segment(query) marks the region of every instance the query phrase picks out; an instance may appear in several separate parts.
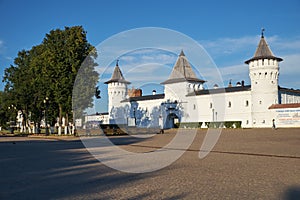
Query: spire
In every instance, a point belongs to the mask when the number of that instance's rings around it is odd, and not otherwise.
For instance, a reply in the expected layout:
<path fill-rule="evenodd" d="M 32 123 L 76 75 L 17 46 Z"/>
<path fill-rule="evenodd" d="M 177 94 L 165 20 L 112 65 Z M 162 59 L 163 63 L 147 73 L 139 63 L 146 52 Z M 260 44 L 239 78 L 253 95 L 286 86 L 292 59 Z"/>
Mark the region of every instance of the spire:
<path fill-rule="evenodd" d="M 105 82 L 105 84 L 111 83 L 112 82 L 116 82 L 129 84 L 131 83 L 126 80 L 125 79 L 119 67 L 119 60 L 117 60 L 116 63 L 116 65 L 113 72 L 111 79 Z"/>
<path fill-rule="evenodd" d="M 185 56 L 184 52 L 183 51 L 182 49 L 179 56 Z"/>
<path fill-rule="evenodd" d="M 185 56 L 185 55 L 182 49 L 181 51 L 174 66 L 170 76 L 169 77 L 166 81 L 162 82 L 162 84 L 172 83 L 179 82 L 187 81 L 200 82 L 202 83 L 206 81 L 197 78 L 189 62 Z"/>
<path fill-rule="evenodd" d="M 253 57 L 245 62 L 247 64 L 254 60 L 265 59 L 274 59 L 278 61 L 282 61 L 284 59 L 274 56 L 266 41 L 264 37 L 264 33 L 265 29 L 262 29 L 260 41 Z"/>

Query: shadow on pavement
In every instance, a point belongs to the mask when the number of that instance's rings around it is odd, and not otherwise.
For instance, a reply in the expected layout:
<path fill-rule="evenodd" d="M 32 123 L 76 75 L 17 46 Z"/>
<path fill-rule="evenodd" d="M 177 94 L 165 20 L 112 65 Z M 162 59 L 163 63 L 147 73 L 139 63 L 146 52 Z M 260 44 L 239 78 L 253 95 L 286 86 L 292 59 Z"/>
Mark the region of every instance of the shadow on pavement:
<path fill-rule="evenodd" d="M 140 199 L 149 196 L 158 196 L 163 192 L 159 190 L 127 191 L 128 193 L 117 195 L 110 192 L 121 187 L 134 188 L 137 181 L 158 175 L 154 173 L 138 174 L 129 174 L 113 170 L 103 165 L 92 157 L 86 150 L 80 140 L 70 141 L 48 141 L 34 140 L 32 141 L 1 142 L 0 145 L 0 199 L 80 199 L 84 198 L 91 199 L 120 199 L 124 195 L 133 199 Z M 126 140 L 113 137 L 112 141 L 119 144 L 136 142 L 136 139 Z M 177 195 L 173 198 L 182 198 L 184 194 Z"/>

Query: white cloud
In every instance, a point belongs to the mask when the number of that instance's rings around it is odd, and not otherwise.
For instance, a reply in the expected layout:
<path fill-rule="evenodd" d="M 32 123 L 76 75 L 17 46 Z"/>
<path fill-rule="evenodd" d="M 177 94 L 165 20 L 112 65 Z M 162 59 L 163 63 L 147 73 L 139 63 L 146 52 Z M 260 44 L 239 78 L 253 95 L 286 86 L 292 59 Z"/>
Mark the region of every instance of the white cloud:
<path fill-rule="evenodd" d="M 293 54 L 282 56 L 283 60 L 284 59 L 282 63 L 280 65 L 280 70 L 282 75 L 291 75 L 296 73 L 297 74 L 300 76 L 300 61 L 299 63 L 300 57 L 300 53 L 296 54 Z"/>
<path fill-rule="evenodd" d="M 213 55 L 218 55 L 225 56 L 229 54 L 233 54 L 242 50 L 248 50 L 249 46 L 253 46 L 257 45 L 259 40 L 259 36 L 243 36 L 245 37 L 235 38 L 221 38 L 214 40 L 206 40 L 200 41 L 200 42 L 207 51 Z"/>
<path fill-rule="evenodd" d="M 224 81 L 224 85 L 227 85 L 229 82 L 229 80 L 232 80 L 232 84 L 235 85 L 237 81 L 238 82 L 241 82 L 243 79 L 245 82 L 245 84 L 250 84 L 249 75 L 249 69 L 247 65 L 241 64 L 239 65 L 227 66 L 220 69 L 221 74 Z"/>

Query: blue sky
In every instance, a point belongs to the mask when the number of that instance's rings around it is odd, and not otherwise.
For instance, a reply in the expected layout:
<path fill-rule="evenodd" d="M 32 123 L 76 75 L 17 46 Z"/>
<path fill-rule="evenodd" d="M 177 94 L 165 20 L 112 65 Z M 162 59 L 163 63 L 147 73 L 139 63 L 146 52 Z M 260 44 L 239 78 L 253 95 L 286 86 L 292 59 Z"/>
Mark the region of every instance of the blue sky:
<path fill-rule="evenodd" d="M 299 64 L 300 52 L 300 4 L 300 0 L 275 1 L 269 0 L 265 1 L 257 0 L 248 1 L 230 0 L 225 1 L 213 0 L 202 1 L 182 0 L 156 0 L 148 1 L 136 0 L 118 1 L 114 0 L 76 1 L 57 0 L 47 1 L 29 0 L 25 1 L 9 0 L 0 0 L 0 28 L 0 76 L 2 76 L 5 68 L 12 64 L 17 52 L 23 49 L 29 49 L 34 45 L 40 44 L 46 33 L 53 29 L 76 25 L 82 25 L 87 32 L 88 41 L 95 46 L 112 36 L 126 30 L 143 27 L 160 27 L 178 31 L 194 39 L 202 45 L 220 70 L 225 84 L 231 79 L 235 82 L 244 79 L 249 85 L 248 71 L 244 61 L 253 56 L 254 52 L 259 41 L 260 31 L 263 26 L 266 30 L 265 36 L 274 54 L 284 59 L 280 67 L 280 85 L 285 87 L 300 88 L 300 68 Z M 0 89 L 3 89 L 3 83 L 1 83 Z"/>

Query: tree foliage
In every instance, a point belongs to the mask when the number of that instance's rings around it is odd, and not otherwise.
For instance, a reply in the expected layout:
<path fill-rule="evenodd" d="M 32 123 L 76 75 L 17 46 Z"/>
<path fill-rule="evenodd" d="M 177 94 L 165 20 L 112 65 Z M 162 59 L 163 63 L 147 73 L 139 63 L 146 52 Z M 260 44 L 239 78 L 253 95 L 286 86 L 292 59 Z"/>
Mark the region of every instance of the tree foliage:
<path fill-rule="evenodd" d="M 43 112 L 47 107 L 49 120 L 52 124 L 56 121 L 56 117 L 59 116 L 60 122 L 63 115 L 68 119 L 72 112 L 72 93 L 76 77 L 79 71 L 84 71 L 86 80 L 80 80 L 82 83 L 80 90 L 86 92 L 85 96 L 85 102 L 80 106 L 82 111 L 88 107 L 93 105 L 93 97 L 98 79 L 98 74 L 95 70 L 97 53 L 92 45 L 87 41 L 86 32 L 81 26 L 75 26 L 73 27 L 66 27 L 62 30 L 58 29 L 50 31 L 45 37 L 40 45 L 34 46 L 29 50 L 24 50 L 20 51 L 14 61 L 14 64 L 5 69 L 3 81 L 6 83 L 4 92 L 6 99 L 18 109 L 23 111 L 25 118 L 38 122 L 41 120 L 44 114 Z M 44 101 L 46 97 L 49 99 L 47 106 Z M 85 81 L 89 84 L 84 84 Z"/>

